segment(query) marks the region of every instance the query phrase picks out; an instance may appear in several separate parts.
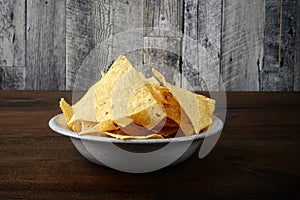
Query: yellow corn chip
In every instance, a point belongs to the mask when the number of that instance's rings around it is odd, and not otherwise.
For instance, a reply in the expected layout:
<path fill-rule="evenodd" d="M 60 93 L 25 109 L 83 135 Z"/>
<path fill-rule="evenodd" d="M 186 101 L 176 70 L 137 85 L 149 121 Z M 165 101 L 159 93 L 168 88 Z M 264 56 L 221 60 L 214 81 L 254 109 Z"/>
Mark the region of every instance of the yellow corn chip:
<path fill-rule="evenodd" d="M 113 64 L 110 69 L 102 79 L 97 84 L 95 96 L 95 109 L 97 122 L 109 121 L 110 120 L 115 122 L 120 126 L 124 128 L 134 121 L 138 124 L 143 126 L 150 130 L 154 127 L 166 116 L 163 109 L 152 95 L 151 90 L 147 81 L 143 75 L 132 67 L 132 66 L 125 56 L 120 56 Z M 104 132 L 108 130 L 100 130 Z"/>
<path fill-rule="evenodd" d="M 95 96 L 94 100 L 95 102 L 94 106 L 96 118 L 97 122 L 101 122 L 113 119 L 112 114 L 112 98 L 114 89 L 123 76 L 130 70 L 134 68 L 132 66 L 130 63 L 126 58 L 125 56 L 119 56 L 112 65 L 107 73 L 101 79 L 97 84 L 95 92 Z"/>
<path fill-rule="evenodd" d="M 63 113 L 65 119 L 67 123 L 70 121 L 73 115 L 73 110 L 71 106 L 66 102 L 64 98 L 61 98 L 60 103 L 59 101 L 59 105 Z"/>
<path fill-rule="evenodd" d="M 153 134 L 145 136 L 138 136 L 124 135 L 116 134 L 108 132 L 103 132 L 103 134 L 104 134 L 111 137 L 118 139 L 125 140 L 132 140 L 132 139 L 136 140 L 151 139 L 163 139 L 163 137 L 161 135 L 157 134 Z"/>
<path fill-rule="evenodd" d="M 186 135 L 191 135 L 194 133 L 194 129 L 190 121 L 178 102 L 172 94 L 169 89 L 163 86 L 156 86 L 154 87 L 153 87 L 155 92 L 161 96 L 164 108 L 167 114 L 168 119 L 177 125 L 177 127 L 180 126 L 180 127 L 185 134 Z M 173 125 L 167 124 L 164 125 L 167 126 L 171 126 Z"/>
<path fill-rule="evenodd" d="M 119 129 L 119 127 L 118 126 L 114 124 L 112 120 L 108 120 L 101 122 L 97 122 L 96 125 L 84 130 L 78 131 L 79 133 L 79 135 L 90 135 L 92 133 L 96 133 L 105 132 L 102 130 L 110 131 L 114 131 Z"/>
<path fill-rule="evenodd" d="M 214 105 L 215 101 L 210 99 L 210 103 L 211 104 L 207 105 L 208 102 L 207 97 L 204 98 L 199 95 L 196 94 L 189 91 L 172 85 L 167 82 L 166 81 L 163 75 L 154 69 L 152 69 L 152 71 L 154 75 L 158 80 L 162 82 L 165 87 L 167 87 L 172 94 L 176 99 L 180 105 L 182 109 L 191 123 L 194 129 L 195 133 L 199 134 L 201 130 L 211 124 L 211 119 L 210 119 L 214 111 Z M 183 130 L 186 135 L 189 135 L 193 133 L 188 132 L 188 133 L 184 130 Z M 181 124 L 185 124 L 189 122 L 187 122 L 181 122 Z"/>
<path fill-rule="evenodd" d="M 96 116 L 94 110 L 94 98 L 95 94 L 96 84 L 90 87 L 90 88 L 87 92 L 77 103 L 72 106 L 73 111 L 73 115 L 70 121 L 70 123 L 71 123 L 77 120 L 83 121 L 96 122 Z"/>
<path fill-rule="evenodd" d="M 107 137 L 111 137 L 123 140 L 138 139 L 161 139 L 165 137 L 171 137 L 187 135 L 198 134 L 212 123 L 212 117 L 215 107 L 215 101 L 211 99 L 174 86 L 165 81 L 164 76 L 154 69 L 152 70 L 155 77 L 146 79 L 141 73 L 134 69 L 125 56 L 119 56 L 112 65 L 107 73 L 101 72 L 102 78 L 88 90 L 86 94 L 75 104 L 71 106 L 62 98 L 60 101 L 60 107 L 69 128 L 81 135 L 89 135 Z M 163 86 L 159 85 L 161 81 Z"/>
<path fill-rule="evenodd" d="M 64 98 L 61 98 L 60 102 L 59 103 L 60 107 L 62 111 L 67 124 L 69 129 L 73 130 L 71 131 L 76 131 L 76 132 L 80 130 L 78 123 L 70 123 L 70 121 L 73 115 L 73 110 L 71 106 L 66 102 Z"/>

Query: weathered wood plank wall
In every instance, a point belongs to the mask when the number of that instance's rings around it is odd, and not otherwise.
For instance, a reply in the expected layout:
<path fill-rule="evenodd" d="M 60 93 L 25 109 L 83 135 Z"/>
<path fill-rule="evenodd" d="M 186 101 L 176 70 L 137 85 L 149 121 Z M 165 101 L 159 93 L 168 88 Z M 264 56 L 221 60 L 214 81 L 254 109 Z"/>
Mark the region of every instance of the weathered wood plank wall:
<path fill-rule="evenodd" d="M 79 0 L 66 0 L 66 75 L 66 88 L 71 89 L 74 83 L 76 76 L 81 65 L 87 55 L 98 45 L 105 40 L 111 36 L 112 32 L 112 26 L 113 22 L 111 9 L 112 7 L 109 1 Z M 101 64 L 106 64 L 106 59 L 112 51 L 108 50 L 100 56 L 103 63 Z M 94 79 L 93 76 L 98 76 L 100 72 L 95 71 L 86 75 L 88 76 L 92 76 L 91 79 Z M 86 63 L 89 64 L 93 67 L 93 63 Z"/>
<path fill-rule="evenodd" d="M 260 85 L 259 82 L 259 73 L 260 69 L 263 64 L 264 48 L 264 24 L 265 22 L 264 1 L 258 0 L 247 1 L 229 0 L 223 0 L 223 16 L 222 39 L 222 77 L 227 90 L 259 90 Z"/>
<path fill-rule="evenodd" d="M 96 51 L 94 55 L 102 66 L 108 66 L 118 54 L 123 53 L 128 45 L 150 47 L 157 47 L 141 49 L 125 53 L 140 70 L 149 71 L 146 67 L 151 63 L 169 66 L 181 72 L 195 88 L 205 90 L 218 90 L 222 79 L 227 90 L 296 91 L 300 91 L 300 2 L 296 0 L 249 0 L 245 1 L 233 0 L 136 0 L 130 1 L 118 0 L 0 0 L 0 89 L 72 89 L 81 65 L 97 67 L 96 63 L 84 58 L 96 47 L 104 41 L 108 44 L 105 51 Z M 127 31 L 139 27 L 142 31 L 132 32 L 134 40 L 122 40 L 122 32 Z M 94 73 L 86 69 L 84 79 L 88 82 L 100 76 L 100 72 Z M 176 77 L 172 77 L 175 84 L 186 84 L 186 80 Z M 200 49 L 207 51 L 209 56 L 195 53 Z M 170 50 L 164 51 L 158 48 Z M 114 39 L 108 40 L 117 35 Z"/>
<path fill-rule="evenodd" d="M 300 91 L 300 21 L 300 4 L 298 0 L 296 7 L 295 18 L 296 23 L 297 21 L 296 28 L 294 33 L 295 41 L 295 47 L 294 54 L 295 52 L 294 70 L 294 82 L 293 91 Z"/>
<path fill-rule="evenodd" d="M 25 0 L 1 0 L 0 3 L 0 89 L 25 89 L 25 42 L 26 41 L 25 36 Z"/>
<path fill-rule="evenodd" d="M 183 47 L 183 55 L 182 72 L 183 74 L 194 88 L 198 90 L 218 90 L 220 86 L 220 53 L 221 49 L 220 42 L 222 19 L 221 12 L 222 14 L 222 0 L 213 0 L 209 1 L 205 0 L 196 1 L 192 0 L 186 0 L 184 6 L 184 26 L 183 30 L 184 34 Z M 197 41 L 196 46 L 193 40 Z M 207 54 L 203 54 L 203 52 L 207 52 Z M 193 58 L 197 58 L 194 61 Z"/>
<path fill-rule="evenodd" d="M 296 54 L 299 54 L 300 52 L 295 51 L 295 47 L 300 45 L 296 43 L 297 39 L 296 35 L 297 23 L 299 27 L 300 21 L 299 14 L 300 10 L 296 10 L 297 6 L 300 2 L 298 1 L 291 1 L 283 0 L 281 5 L 279 1 L 269 0 L 265 0 L 266 7 L 265 12 L 264 53 L 264 62 L 260 74 L 260 89 L 264 91 L 272 90 L 291 91 L 293 90 L 294 82 L 294 69 L 299 70 L 300 66 L 294 63 Z M 281 14 L 282 22 L 280 22 L 280 16 Z M 282 33 L 280 38 L 280 28 Z M 280 55 L 279 52 L 279 47 L 280 49 Z M 282 8 L 282 11 L 279 9 Z M 282 27 L 279 25 L 282 24 Z M 277 58 L 280 56 L 280 59 Z"/>
<path fill-rule="evenodd" d="M 66 81 L 65 64 L 65 2 L 60 0 L 27 0 L 26 13 L 26 66 L 25 89 L 45 89 L 56 90 L 54 89 L 64 90 Z"/>
<path fill-rule="evenodd" d="M 160 70 L 166 77 L 168 81 L 172 80 L 172 83 L 181 86 L 181 79 L 169 70 L 164 70 L 163 72 L 164 67 L 169 67 L 174 69 L 180 72 L 180 59 L 182 38 L 180 34 L 182 30 L 182 18 L 183 0 L 171 0 L 167 1 L 153 0 L 145 0 L 144 3 L 144 43 L 145 47 L 144 54 L 144 63 L 148 69 L 143 69 L 149 72 L 151 67 L 161 66 Z M 155 66 L 151 65 L 155 62 Z"/>

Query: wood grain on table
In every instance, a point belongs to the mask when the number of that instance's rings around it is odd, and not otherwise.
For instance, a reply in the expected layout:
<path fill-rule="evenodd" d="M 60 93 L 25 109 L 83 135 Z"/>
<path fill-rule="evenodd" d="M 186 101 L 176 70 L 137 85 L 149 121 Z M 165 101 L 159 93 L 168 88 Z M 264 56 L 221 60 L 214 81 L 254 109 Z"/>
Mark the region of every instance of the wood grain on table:
<path fill-rule="evenodd" d="M 129 174 L 102 167 L 89 162 L 78 153 L 68 138 L 51 131 L 48 125 L 49 119 L 60 112 L 58 105 L 59 98 L 64 97 L 70 102 L 72 93 L 53 91 L 0 91 L 0 199 L 162 199 L 239 198 L 248 199 L 288 199 L 300 197 L 298 186 L 300 175 L 300 166 L 299 151 L 300 139 L 299 135 L 300 129 L 299 113 L 300 109 L 300 93 L 248 92 L 227 92 L 228 107 L 225 125 L 221 136 L 216 146 L 207 157 L 200 159 L 195 155 L 181 164 L 150 173 L 142 174 Z"/>

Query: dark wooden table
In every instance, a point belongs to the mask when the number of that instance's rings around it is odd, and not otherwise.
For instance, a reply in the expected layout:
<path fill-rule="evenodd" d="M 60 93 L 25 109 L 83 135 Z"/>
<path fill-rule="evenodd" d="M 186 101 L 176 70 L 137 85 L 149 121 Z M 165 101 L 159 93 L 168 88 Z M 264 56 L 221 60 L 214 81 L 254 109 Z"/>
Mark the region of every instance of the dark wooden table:
<path fill-rule="evenodd" d="M 213 150 L 207 157 L 200 159 L 195 155 L 180 165 L 145 174 L 129 174 L 98 166 L 88 161 L 79 154 L 68 138 L 51 131 L 48 127 L 48 120 L 60 112 L 57 105 L 60 97 L 64 97 L 70 101 L 71 92 L 41 91 L 0 91 L 0 199 L 173 199 L 234 198 L 289 199 L 296 196 L 300 197 L 299 181 L 300 177 L 300 93 L 283 93 L 233 92 L 227 92 L 228 107 L 226 122 L 221 137 Z"/>

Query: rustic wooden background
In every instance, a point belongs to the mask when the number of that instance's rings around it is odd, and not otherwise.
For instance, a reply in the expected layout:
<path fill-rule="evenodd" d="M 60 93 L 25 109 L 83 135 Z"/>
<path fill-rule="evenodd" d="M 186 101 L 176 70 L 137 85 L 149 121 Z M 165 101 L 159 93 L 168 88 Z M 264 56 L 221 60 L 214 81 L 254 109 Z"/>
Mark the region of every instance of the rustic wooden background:
<path fill-rule="evenodd" d="M 156 49 L 145 49 L 136 52 L 131 58 L 135 64 L 140 65 L 154 62 L 173 67 L 181 72 L 195 85 L 201 85 L 201 77 L 205 76 L 212 90 L 219 90 L 221 77 L 227 90 L 282 91 L 300 91 L 300 1 L 296 0 L 163 0 L 116 0 L 112 1 L 104 0 L 0 0 L 0 89 L 57 90 L 65 90 L 72 89 L 76 75 L 83 60 L 95 46 L 120 32 L 135 28 L 140 28 L 144 27 L 142 35 L 137 35 L 135 43 L 166 47 L 172 49 L 173 53 Z M 200 65 L 196 68 L 175 53 L 187 56 L 198 56 L 187 50 L 192 45 L 190 41 L 175 32 L 166 32 L 146 27 L 156 27 L 170 29 L 184 34 L 198 41 L 201 45 L 210 55 L 210 59 L 206 65 Z M 104 66 L 110 63 L 108 56 L 117 55 L 120 48 L 116 42 L 112 42 L 112 47 L 102 54 L 100 59 Z"/>

